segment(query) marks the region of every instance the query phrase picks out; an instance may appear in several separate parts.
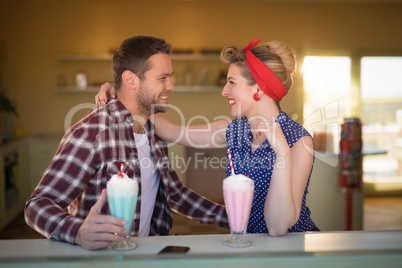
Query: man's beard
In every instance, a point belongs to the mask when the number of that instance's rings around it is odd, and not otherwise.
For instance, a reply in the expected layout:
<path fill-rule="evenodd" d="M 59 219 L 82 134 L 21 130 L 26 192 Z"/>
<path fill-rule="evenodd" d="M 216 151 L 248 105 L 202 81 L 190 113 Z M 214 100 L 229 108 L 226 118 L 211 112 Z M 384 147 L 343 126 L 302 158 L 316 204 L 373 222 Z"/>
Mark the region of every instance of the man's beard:
<path fill-rule="evenodd" d="M 155 100 L 153 96 L 149 97 L 149 90 L 145 87 L 141 86 L 138 91 L 137 98 L 137 102 L 139 106 L 139 110 L 142 114 L 146 114 L 149 115 L 159 113 L 163 113 L 167 112 L 168 108 L 168 104 L 159 104 L 158 101 L 159 97 Z"/>

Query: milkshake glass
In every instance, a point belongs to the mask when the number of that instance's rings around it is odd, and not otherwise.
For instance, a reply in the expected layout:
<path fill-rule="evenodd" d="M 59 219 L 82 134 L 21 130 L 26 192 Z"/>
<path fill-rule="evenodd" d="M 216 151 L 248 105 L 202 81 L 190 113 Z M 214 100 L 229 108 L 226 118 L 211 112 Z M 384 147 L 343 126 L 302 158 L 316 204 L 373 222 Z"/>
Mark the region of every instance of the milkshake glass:
<path fill-rule="evenodd" d="M 249 178 L 240 174 L 228 177 L 223 180 L 223 191 L 227 215 L 229 220 L 229 224 L 231 232 L 231 238 L 224 243 L 229 247 L 240 248 L 247 247 L 252 245 L 252 242 L 246 239 L 245 236 L 247 229 L 248 222 L 250 214 L 254 191 L 254 182 Z"/>
<path fill-rule="evenodd" d="M 131 250 L 136 248 L 136 244 L 130 240 L 130 232 L 136 208 L 137 199 L 138 193 L 138 182 L 135 180 L 128 177 L 126 173 L 123 172 L 123 165 L 120 174 L 114 174 L 107 183 L 107 192 L 108 202 L 110 210 L 112 216 L 124 219 L 127 223 L 124 227 L 127 231 L 126 237 L 124 241 L 115 242 L 111 247 L 111 249 L 116 250 Z"/>

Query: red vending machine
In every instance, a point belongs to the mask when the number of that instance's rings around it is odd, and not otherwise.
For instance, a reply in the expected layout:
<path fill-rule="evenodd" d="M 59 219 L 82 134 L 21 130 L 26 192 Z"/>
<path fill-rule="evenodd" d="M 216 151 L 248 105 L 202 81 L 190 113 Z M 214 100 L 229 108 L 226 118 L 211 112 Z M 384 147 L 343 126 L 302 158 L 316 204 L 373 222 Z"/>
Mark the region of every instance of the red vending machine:
<path fill-rule="evenodd" d="M 345 118 L 341 126 L 340 148 L 339 159 L 339 166 L 340 170 L 339 179 L 339 185 L 346 198 L 346 223 L 345 230 L 352 230 L 352 211 L 353 191 L 361 190 L 362 184 L 362 144 L 361 123 L 358 118 Z"/>

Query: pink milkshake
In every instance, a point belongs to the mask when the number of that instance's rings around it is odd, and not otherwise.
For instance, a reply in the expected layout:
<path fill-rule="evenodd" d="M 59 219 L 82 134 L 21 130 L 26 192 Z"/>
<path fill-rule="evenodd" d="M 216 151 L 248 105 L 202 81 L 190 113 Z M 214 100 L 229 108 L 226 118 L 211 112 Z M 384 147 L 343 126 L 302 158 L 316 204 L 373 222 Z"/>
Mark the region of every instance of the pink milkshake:
<path fill-rule="evenodd" d="M 223 190 L 227 214 L 232 235 L 232 238 L 225 244 L 231 247 L 245 247 L 249 246 L 253 243 L 245 239 L 244 235 L 246 232 L 251 209 L 254 190 L 254 182 L 249 178 L 241 174 L 239 175 L 233 175 L 223 180 Z"/>

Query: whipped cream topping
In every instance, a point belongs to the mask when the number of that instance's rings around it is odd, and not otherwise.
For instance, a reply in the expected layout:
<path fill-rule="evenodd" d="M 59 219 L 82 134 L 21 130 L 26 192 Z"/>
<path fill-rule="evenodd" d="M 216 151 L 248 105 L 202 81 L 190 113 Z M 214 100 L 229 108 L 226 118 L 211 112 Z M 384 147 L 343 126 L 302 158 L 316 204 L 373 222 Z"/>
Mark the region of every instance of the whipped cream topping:
<path fill-rule="evenodd" d="M 123 178 L 118 174 L 113 175 L 110 179 L 107 184 L 107 191 L 108 195 L 119 196 L 125 196 L 123 197 L 137 195 L 138 193 L 138 182 L 135 180 L 128 177 L 126 173 L 122 173 Z"/>
<path fill-rule="evenodd" d="M 223 187 L 227 189 L 229 188 L 234 189 L 245 189 L 254 188 L 254 181 L 249 178 L 241 174 L 237 174 L 237 175 L 230 176 L 223 180 Z"/>
<path fill-rule="evenodd" d="M 124 173 L 118 174 L 113 175 L 109 181 L 109 182 L 114 183 L 122 183 L 122 181 L 123 179 L 123 183 L 128 183 L 127 180 L 131 180 L 126 173 L 122 172 Z"/>

